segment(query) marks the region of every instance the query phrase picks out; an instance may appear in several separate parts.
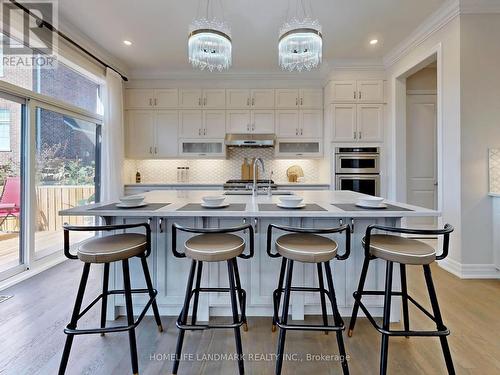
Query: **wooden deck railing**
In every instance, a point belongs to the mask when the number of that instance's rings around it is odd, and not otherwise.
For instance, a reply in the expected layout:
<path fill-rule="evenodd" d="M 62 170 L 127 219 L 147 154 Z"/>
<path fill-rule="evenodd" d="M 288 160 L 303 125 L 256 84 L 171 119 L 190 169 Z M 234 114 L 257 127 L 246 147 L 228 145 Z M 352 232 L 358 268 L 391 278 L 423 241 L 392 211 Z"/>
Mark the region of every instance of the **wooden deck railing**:
<path fill-rule="evenodd" d="M 86 204 L 88 199 L 94 194 L 94 186 L 61 186 L 56 185 L 52 186 L 38 186 L 36 189 L 37 211 L 37 231 L 53 231 L 60 230 L 62 226 L 65 222 L 77 225 L 85 225 L 87 219 L 79 216 L 59 216 L 58 211 Z M 18 231 L 18 221 L 14 218 L 8 218 L 2 226 L 1 231 Z"/>

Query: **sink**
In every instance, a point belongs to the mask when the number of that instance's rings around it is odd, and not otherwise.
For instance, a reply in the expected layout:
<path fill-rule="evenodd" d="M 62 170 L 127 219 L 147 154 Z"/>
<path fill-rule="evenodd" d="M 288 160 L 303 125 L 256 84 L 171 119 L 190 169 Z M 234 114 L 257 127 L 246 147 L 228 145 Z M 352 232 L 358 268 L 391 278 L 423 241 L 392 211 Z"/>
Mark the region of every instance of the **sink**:
<path fill-rule="evenodd" d="M 250 190 L 228 190 L 223 193 L 226 195 L 252 195 L 252 191 Z M 291 191 L 281 190 L 272 190 L 272 195 L 291 195 L 295 194 Z M 268 194 L 268 192 L 267 191 L 259 190 L 258 193 L 259 196 L 263 196 Z"/>

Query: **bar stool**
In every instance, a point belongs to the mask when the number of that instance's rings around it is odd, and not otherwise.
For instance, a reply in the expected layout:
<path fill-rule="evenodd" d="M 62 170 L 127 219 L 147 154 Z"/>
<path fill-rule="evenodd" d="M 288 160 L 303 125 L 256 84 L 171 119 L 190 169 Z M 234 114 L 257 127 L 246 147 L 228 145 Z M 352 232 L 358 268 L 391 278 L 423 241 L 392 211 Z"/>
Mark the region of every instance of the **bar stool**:
<path fill-rule="evenodd" d="M 330 331 L 335 331 L 341 359 L 341 363 L 344 375 L 349 373 L 342 333 L 345 328 L 344 323 L 341 317 L 336 300 L 330 263 L 331 259 L 346 260 L 350 255 L 350 237 L 351 233 L 349 225 L 343 225 L 337 228 L 327 229 L 314 229 L 298 228 L 269 224 L 267 235 L 267 254 L 273 258 L 283 257 L 278 283 L 278 287 L 273 293 L 274 312 L 273 317 L 273 331 L 276 331 L 276 324 L 280 329 L 277 352 L 277 358 L 275 375 L 281 374 L 284 352 L 286 334 L 287 330 L 325 331 L 326 335 Z M 291 291 L 310 292 L 320 292 L 323 325 L 308 325 L 288 324 L 288 316 Z M 317 268 L 319 287 L 292 287 L 292 280 L 293 265 L 295 261 L 306 263 L 315 263 Z M 334 240 L 320 235 L 325 234 L 341 233 L 346 232 L 346 247 L 344 255 L 337 254 L 338 245 Z M 289 233 L 279 237 L 275 242 L 276 253 L 271 253 L 273 228 Z M 332 307 L 334 324 L 329 326 L 326 306 L 325 295 L 329 298 Z M 281 296 L 284 292 L 284 297 L 281 318 L 278 317 Z M 322 264 L 325 268 L 328 291 L 324 287 Z"/>
<path fill-rule="evenodd" d="M 243 324 L 244 331 L 248 331 L 246 313 L 246 292 L 241 286 L 237 262 L 237 258 L 248 259 L 254 256 L 254 231 L 251 224 L 230 228 L 220 228 L 200 229 L 183 227 L 174 223 L 172 227 L 172 250 L 175 257 L 180 258 L 189 257 L 192 261 L 188 279 L 183 307 L 176 322 L 179 332 L 172 374 L 177 374 L 184 339 L 185 331 L 190 330 L 220 329 L 229 328 L 234 329 L 238 361 L 239 374 L 244 375 L 244 366 L 240 328 Z M 233 324 L 197 324 L 197 313 L 200 292 L 230 292 Z M 229 281 L 229 288 L 201 288 L 201 281 L 204 262 L 220 262 L 227 261 Z M 190 238 L 184 243 L 184 253 L 177 252 L 177 231 L 198 234 Z M 239 232 L 249 230 L 249 236 L 250 247 L 248 255 L 243 254 L 246 244 L 244 239 L 232 233 Z M 190 302 L 194 295 L 191 323 L 188 323 L 188 317 Z M 194 277 L 196 271 L 196 284 L 193 290 Z M 238 304 L 241 312 L 239 317 Z"/>
<path fill-rule="evenodd" d="M 443 229 L 433 230 L 409 229 L 389 227 L 378 225 L 370 225 L 366 231 L 366 236 L 363 240 L 365 251 L 365 257 L 357 291 L 353 295 L 355 300 L 348 335 L 352 336 L 359 308 L 361 308 L 372 325 L 382 334 L 380 368 L 380 374 L 387 374 L 388 346 L 390 336 L 411 336 L 428 337 L 435 336 L 439 337 L 449 375 L 455 373 L 452 359 L 446 336 L 451 333 L 443 322 L 431 274 L 430 264 L 437 260 L 444 259 L 448 254 L 450 233 L 455 229 L 447 223 Z M 429 312 L 407 293 L 406 265 L 419 265 L 423 266 L 424 275 L 434 316 Z M 364 286 L 370 261 L 378 258 L 387 261 L 385 291 L 365 291 Z M 408 307 L 408 301 L 412 302 L 415 306 L 436 323 L 437 331 L 422 331 L 410 330 Z M 442 255 L 437 256 L 435 249 L 421 241 L 388 234 L 372 234 L 373 229 L 393 233 L 419 235 L 444 235 Z M 381 327 L 377 324 L 360 299 L 365 295 L 384 295 L 383 323 Z M 390 309 L 392 296 L 402 296 L 404 330 L 390 330 Z M 392 292 L 393 263 L 400 263 L 401 292 Z"/>
<path fill-rule="evenodd" d="M 144 317 L 148 309 L 152 306 L 154 315 L 159 331 L 163 331 L 162 325 L 156 301 L 157 292 L 153 287 L 146 259 L 151 251 L 151 230 L 148 223 L 135 224 L 92 226 L 87 227 L 64 225 L 64 255 L 70 259 L 78 259 L 84 263 L 83 271 L 70 323 L 63 331 L 67 336 L 59 369 L 59 375 L 63 375 L 66 369 L 74 336 L 88 334 L 101 334 L 128 331 L 129 337 L 132 371 L 133 375 L 138 374 L 138 363 L 135 330 Z M 81 311 L 82 304 L 91 264 L 104 263 L 103 292 Z M 127 325 L 122 325 L 105 328 L 106 318 L 107 296 L 121 294 L 125 296 L 127 320 Z M 76 256 L 70 253 L 69 231 L 107 231 L 145 227 L 146 234 L 130 233 L 115 234 L 103 237 L 95 237 L 78 244 Z M 147 289 L 132 289 L 130 281 L 129 264 L 128 260 L 133 257 L 139 257 L 143 268 Z M 84 329 L 77 329 L 77 323 L 101 298 L 102 300 L 100 328 Z M 111 262 L 122 261 L 124 290 L 108 290 L 109 268 Z M 132 300 L 132 294 L 145 293 L 149 294 L 149 300 L 135 322 L 134 318 Z"/>

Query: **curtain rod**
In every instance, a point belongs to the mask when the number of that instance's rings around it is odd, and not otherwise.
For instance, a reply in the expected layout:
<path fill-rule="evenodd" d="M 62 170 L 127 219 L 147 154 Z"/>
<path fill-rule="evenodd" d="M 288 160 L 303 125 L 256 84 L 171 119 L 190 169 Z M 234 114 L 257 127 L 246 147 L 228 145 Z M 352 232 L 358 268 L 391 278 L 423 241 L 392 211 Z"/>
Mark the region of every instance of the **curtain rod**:
<path fill-rule="evenodd" d="M 33 13 L 27 8 L 21 4 L 14 0 L 8 0 L 13 4 L 26 13 L 32 17 L 35 18 L 39 27 L 45 27 L 62 38 L 81 51 L 99 63 L 103 66 L 112 70 L 119 74 L 124 81 L 128 81 L 128 78 L 117 69 L 111 66 L 96 56 L 88 50 L 77 43 L 65 34 L 57 29 L 51 24 L 45 21 L 41 18 Z"/>

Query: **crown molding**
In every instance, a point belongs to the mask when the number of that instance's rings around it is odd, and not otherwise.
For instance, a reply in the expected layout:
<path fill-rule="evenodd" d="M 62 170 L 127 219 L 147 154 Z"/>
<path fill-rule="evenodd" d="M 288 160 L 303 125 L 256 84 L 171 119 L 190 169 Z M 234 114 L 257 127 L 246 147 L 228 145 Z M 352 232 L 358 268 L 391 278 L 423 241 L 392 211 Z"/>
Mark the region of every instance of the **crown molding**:
<path fill-rule="evenodd" d="M 500 1 L 496 0 L 460 0 L 460 14 L 500 14 Z"/>
<path fill-rule="evenodd" d="M 330 62 L 331 71 L 384 71 L 385 67 L 382 59 L 337 59 Z"/>
<path fill-rule="evenodd" d="M 448 0 L 437 10 L 432 14 L 421 24 L 406 38 L 396 47 L 384 56 L 383 62 L 386 69 L 397 62 L 410 51 L 420 45 L 432 35 L 460 15 L 460 5 L 459 0 Z"/>

